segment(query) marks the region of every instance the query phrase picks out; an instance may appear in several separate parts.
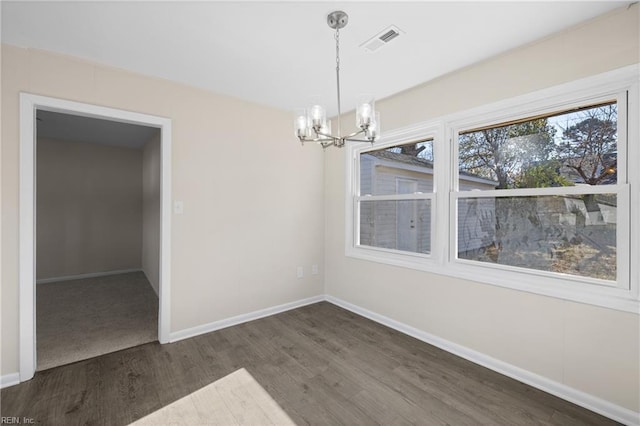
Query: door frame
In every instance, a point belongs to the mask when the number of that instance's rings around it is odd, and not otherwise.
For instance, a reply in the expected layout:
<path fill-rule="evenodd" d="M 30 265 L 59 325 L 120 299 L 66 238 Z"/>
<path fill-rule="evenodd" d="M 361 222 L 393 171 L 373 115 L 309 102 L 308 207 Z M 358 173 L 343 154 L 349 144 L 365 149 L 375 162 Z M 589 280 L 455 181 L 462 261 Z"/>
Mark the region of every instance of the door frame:
<path fill-rule="evenodd" d="M 36 301 L 35 294 L 36 276 L 35 272 L 36 260 L 35 243 L 36 231 L 35 213 L 36 191 L 35 183 L 36 159 L 36 110 L 44 110 L 158 128 L 160 132 L 161 155 L 160 210 L 160 234 L 158 340 L 162 343 L 169 343 L 170 327 L 171 228 L 171 163 L 171 150 L 172 120 L 167 118 L 38 95 L 21 92 L 20 98 L 19 205 L 19 369 L 20 383 L 34 377 L 36 366 Z"/>

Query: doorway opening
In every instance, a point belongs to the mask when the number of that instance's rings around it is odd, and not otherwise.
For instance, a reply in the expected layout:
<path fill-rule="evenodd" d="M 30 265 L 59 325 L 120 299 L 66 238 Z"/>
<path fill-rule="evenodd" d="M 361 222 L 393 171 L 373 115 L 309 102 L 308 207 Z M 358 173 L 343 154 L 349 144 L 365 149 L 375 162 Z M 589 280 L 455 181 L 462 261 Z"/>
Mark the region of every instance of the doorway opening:
<path fill-rule="evenodd" d="M 159 129 L 151 127 L 37 109 L 36 122 L 36 370 L 40 371 L 157 340 L 158 314 L 159 225 L 160 167 Z"/>
<path fill-rule="evenodd" d="M 171 189 L 170 185 L 171 121 L 165 118 L 22 93 L 20 99 L 20 335 L 20 381 L 29 380 L 38 370 L 124 348 L 157 338 L 161 343 L 169 342 L 169 290 Z M 59 361 L 60 352 L 52 351 L 42 359 L 35 350 L 40 337 L 44 348 L 56 338 L 56 326 L 77 334 L 73 340 L 85 341 L 67 351 L 67 357 Z M 104 323 L 102 337 L 92 346 L 80 321 L 100 321 L 99 316 L 110 310 L 117 322 Z M 56 316 L 56 297 L 65 293 L 71 296 L 66 309 L 84 311 L 89 317 Z M 130 310 L 120 312 L 108 299 L 119 294 L 135 304 Z M 142 336 L 127 332 L 126 327 L 142 319 L 148 323 Z M 102 306 L 88 303 L 93 298 L 102 298 Z M 113 344 L 109 336 L 123 339 Z M 50 325 L 45 341 L 45 324 Z M 116 318 L 120 315 L 134 315 L 130 318 Z M 156 325 L 147 322 L 157 319 Z M 136 301 L 144 304 L 135 306 Z"/>

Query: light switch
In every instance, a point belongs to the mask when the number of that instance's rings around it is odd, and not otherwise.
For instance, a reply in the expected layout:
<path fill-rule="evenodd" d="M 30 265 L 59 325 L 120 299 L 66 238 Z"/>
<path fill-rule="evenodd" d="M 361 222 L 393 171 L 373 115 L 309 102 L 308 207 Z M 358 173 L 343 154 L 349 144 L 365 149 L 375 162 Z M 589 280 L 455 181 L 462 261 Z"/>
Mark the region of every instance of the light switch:
<path fill-rule="evenodd" d="M 174 214 L 183 214 L 183 201 L 174 201 Z"/>
<path fill-rule="evenodd" d="M 311 270 L 311 274 L 313 275 L 317 275 L 319 272 L 318 266 L 317 264 L 313 264 Z"/>
<path fill-rule="evenodd" d="M 297 278 L 303 278 L 304 274 L 304 270 L 302 266 L 298 266 L 297 269 Z"/>

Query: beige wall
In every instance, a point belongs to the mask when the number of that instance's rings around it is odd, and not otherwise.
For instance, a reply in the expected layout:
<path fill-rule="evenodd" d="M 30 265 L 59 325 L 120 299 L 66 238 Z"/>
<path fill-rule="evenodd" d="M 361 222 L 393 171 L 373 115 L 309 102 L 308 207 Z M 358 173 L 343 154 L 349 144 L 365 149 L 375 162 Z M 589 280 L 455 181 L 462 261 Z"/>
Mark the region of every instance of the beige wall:
<path fill-rule="evenodd" d="M 37 230 L 36 279 L 54 278 L 89 273 L 141 268 L 142 234 L 142 150 L 96 144 L 43 139 L 39 139 L 37 145 L 37 185 L 36 216 Z"/>
<path fill-rule="evenodd" d="M 154 291 L 159 294 L 160 219 L 161 160 L 160 132 L 146 143 L 143 149 L 142 162 L 142 268 Z"/>
<path fill-rule="evenodd" d="M 640 410 L 640 382 L 639 319 L 637 315 L 406 269 L 344 257 L 345 193 L 344 151 L 329 150 L 325 159 L 326 233 L 326 293 L 419 329 L 632 410 Z M 393 129 L 610 70 L 637 63 L 639 59 L 638 5 L 622 9 L 583 25 L 454 73 L 377 103 L 383 119 L 383 129 Z"/>
<path fill-rule="evenodd" d="M 172 120 L 172 175 L 173 199 L 184 201 L 184 214 L 172 216 L 171 249 L 171 331 L 177 331 L 265 308 L 323 294 L 323 155 L 322 150 L 312 146 L 301 148 L 292 136 L 290 112 L 273 109 L 170 82 L 47 52 L 2 45 L 2 190 L 1 375 L 18 372 L 18 235 L 19 91 L 167 117 Z M 311 264 L 321 265 L 320 275 L 308 275 Z M 305 266 L 304 279 L 296 279 L 297 265 Z"/>

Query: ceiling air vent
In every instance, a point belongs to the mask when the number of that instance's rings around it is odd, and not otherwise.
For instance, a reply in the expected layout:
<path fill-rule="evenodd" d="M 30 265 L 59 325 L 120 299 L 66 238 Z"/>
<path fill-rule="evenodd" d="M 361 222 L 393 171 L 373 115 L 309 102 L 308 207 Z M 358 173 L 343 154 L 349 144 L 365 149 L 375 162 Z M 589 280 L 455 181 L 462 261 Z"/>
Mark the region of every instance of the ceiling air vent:
<path fill-rule="evenodd" d="M 402 32 L 395 26 L 391 26 L 386 28 L 379 33 L 374 36 L 360 45 L 360 47 L 364 48 L 367 52 L 371 52 L 375 51 L 384 46 L 392 40 L 398 37 Z"/>

